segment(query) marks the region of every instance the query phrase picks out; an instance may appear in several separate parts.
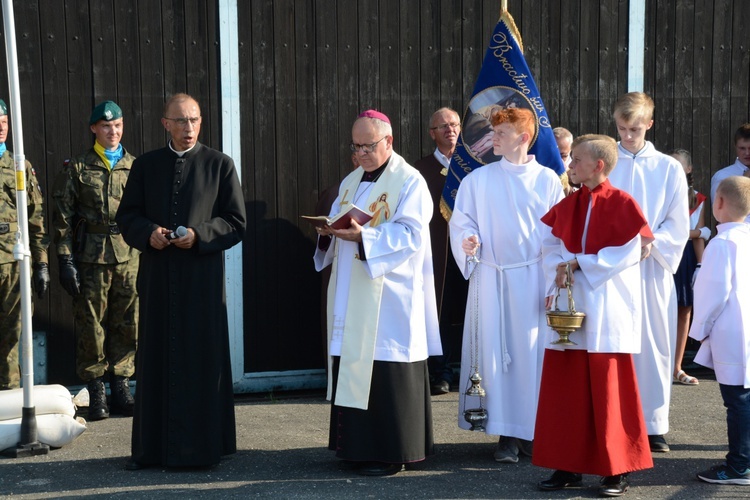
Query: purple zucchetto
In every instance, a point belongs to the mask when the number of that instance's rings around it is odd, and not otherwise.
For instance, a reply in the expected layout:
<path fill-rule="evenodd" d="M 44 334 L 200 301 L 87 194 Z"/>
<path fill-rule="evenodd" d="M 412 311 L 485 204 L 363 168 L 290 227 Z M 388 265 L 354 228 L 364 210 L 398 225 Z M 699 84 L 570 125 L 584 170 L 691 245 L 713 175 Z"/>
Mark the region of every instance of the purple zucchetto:
<path fill-rule="evenodd" d="M 390 125 L 391 123 L 389 119 L 386 115 L 376 110 L 370 109 L 359 114 L 358 117 L 359 118 L 365 117 L 378 119 Z"/>

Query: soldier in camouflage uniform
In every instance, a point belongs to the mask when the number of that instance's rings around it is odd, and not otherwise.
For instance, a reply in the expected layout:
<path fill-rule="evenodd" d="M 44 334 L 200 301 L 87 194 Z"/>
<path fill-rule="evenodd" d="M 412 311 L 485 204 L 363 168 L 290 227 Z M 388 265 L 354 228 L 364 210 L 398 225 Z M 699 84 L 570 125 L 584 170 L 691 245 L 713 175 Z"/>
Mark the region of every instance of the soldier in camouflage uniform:
<path fill-rule="evenodd" d="M 14 161 L 5 144 L 9 128 L 6 103 L 0 99 L 0 181 L 2 188 L 0 195 L 0 390 L 20 387 L 20 371 L 18 355 L 18 345 L 22 330 L 21 317 L 20 267 L 19 262 L 14 259 L 13 251 L 16 241 L 17 224 L 16 197 L 16 178 Z M 43 197 L 31 163 L 26 161 L 26 168 L 29 246 L 33 267 L 32 281 L 39 298 L 42 298 L 48 287 L 49 277 L 47 252 L 48 238 L 44 230 L 43 213 Z"/>
<path fill-rule="evenodd" d="M 123 127 L 122 110 L 113 101 L 105 101 L 94 108 L 90 118 L 90 128 L 96 139 L 93 147 L 84 154 L 66 161 L 55 182 L 53 193 L 55 208 L 53 218 L 54 240 L 57 247 L 61 285 L 72 296 L 76 339 L 76 367 L 78 376 L 87 383 L 90 395 L 89 420 L 100 420 L 109 417 L 110 408 L 107 404 L 104 381 L 105 374 L 111 374 L 111 412 L 132 416 L 134 403 L 129 386 L 129 379 L 134 373 L 138 317 L 136 283 L 139 259 L 137 251 L 125 243 L 115 222 L 115 217 L 134 159 L 120 144 Z"/>

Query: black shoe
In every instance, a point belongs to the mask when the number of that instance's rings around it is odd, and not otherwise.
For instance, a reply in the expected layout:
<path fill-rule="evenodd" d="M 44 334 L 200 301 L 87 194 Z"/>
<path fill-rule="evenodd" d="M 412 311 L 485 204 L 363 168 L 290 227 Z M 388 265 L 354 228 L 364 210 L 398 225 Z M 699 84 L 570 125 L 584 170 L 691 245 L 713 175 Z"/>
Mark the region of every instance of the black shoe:
<path fill-rule="evenodd" d="M 648 438 L 651 452 L 664 453 L 671 451 L 666 441 L 663 435 L 649 435 Z"/>
<path fill-rule="evenodd" d="M 599 488 L 599 495 L 606 497 L 618 497 L 623 495 L 628 490 L 629 484 L 627 478 L 627 474 L 619 474 L 621 475 L 609 476 L 602 478 L 600 487 Z"/>
<path fill-rule="evenodd" d="M 582 475 L 575 473 L 560 470 L 556 470 L 550 478 L 544 481 L 539 482 L 538 485 L 539 489 L 546 491 L 552 491 L 571 488 L 582 488 Z"/>
<path fill-rule="evenodd" d="M 431 395 L 437 395 L 448 394 L 450 391 L 450 385 L 446 380 L 441 380 L 431 385 Z"/>
<path fill-rule="evenodd" d="M 353 461 L 349 460 L 338 460 L 338 469 L 340 470 L 349 471 L 358 469 L 362 465 L 368 462 Z"/>
<path fill-rule="evenodd" d="M 139 462 L 138 462 L 132 458 L 130 458 L 126 463 L 124 467 L 125 470 L 132 471 L 140 470 L 148 467 L 148 466 Z"/>
<path fill-rule="evenodd" d="M 358 474 L 366 476 L 386 476 L 393 475 L 403 470 L 403 464 L 378 462 L 366 462 L 356 470 Z"/>
<path fill-rule="evenodd" d="M 114 376 L 110 385 L 112 398 L 111 405 L 111 413 L 118 414 L 128 417 L 133 416 L 134 410 L 134 400 L 131 394 L 129 384 L 129 378 L 121 376 Z"/>
<path fill-rule="evenodd" d="M 110 415 L 106 400 L 106 390 L 102 378 L 97 378 L 88 382 L 87 387 L 89 394 L 89 401 L 88 420 L 93 421 L 103 420 L 109 417 Z"/>

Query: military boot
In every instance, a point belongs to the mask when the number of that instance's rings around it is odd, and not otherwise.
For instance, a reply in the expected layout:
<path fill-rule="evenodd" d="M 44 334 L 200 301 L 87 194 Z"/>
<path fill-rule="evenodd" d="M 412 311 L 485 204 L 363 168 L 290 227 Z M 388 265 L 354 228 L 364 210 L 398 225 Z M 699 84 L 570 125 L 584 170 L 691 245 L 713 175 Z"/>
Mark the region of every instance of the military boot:
<path fill-rule="evenodd" d="M 109 417 L 109 409 L 107 405 L 105 386 L 102 378 L 97 378 L 88 382 L 89 404 L 88 419 L 91 421 L 103 420 Z"/>
<path fill-rule="evenodd" d="M 129 384 L 129 378 L 121 376 L 114 376 L 110 386 L 112 398 L 111 401 L 111 409 L 112 413 L 116 413 L 125 416 L 133 416 L 134 402 L 133 396 L 131 394 Z"/>

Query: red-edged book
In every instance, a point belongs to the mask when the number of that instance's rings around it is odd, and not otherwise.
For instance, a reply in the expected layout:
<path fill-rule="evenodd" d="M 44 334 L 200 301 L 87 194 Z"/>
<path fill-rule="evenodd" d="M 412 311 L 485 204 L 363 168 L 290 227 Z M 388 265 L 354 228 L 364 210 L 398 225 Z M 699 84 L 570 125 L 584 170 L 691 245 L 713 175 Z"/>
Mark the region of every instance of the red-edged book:
<path fill-rule="evenodd" d="M 354 220 L 360 225 L 364 225 L 372 219 L 371 215 L 353 204 L 350 204 L 335 216 L 331 218 L 324 216 L 300 216 L 305 220 L 317 227 L 322 227 L 329 226 L 335 229 L 348 229 L 351 225 L 351 221 Z"/>

